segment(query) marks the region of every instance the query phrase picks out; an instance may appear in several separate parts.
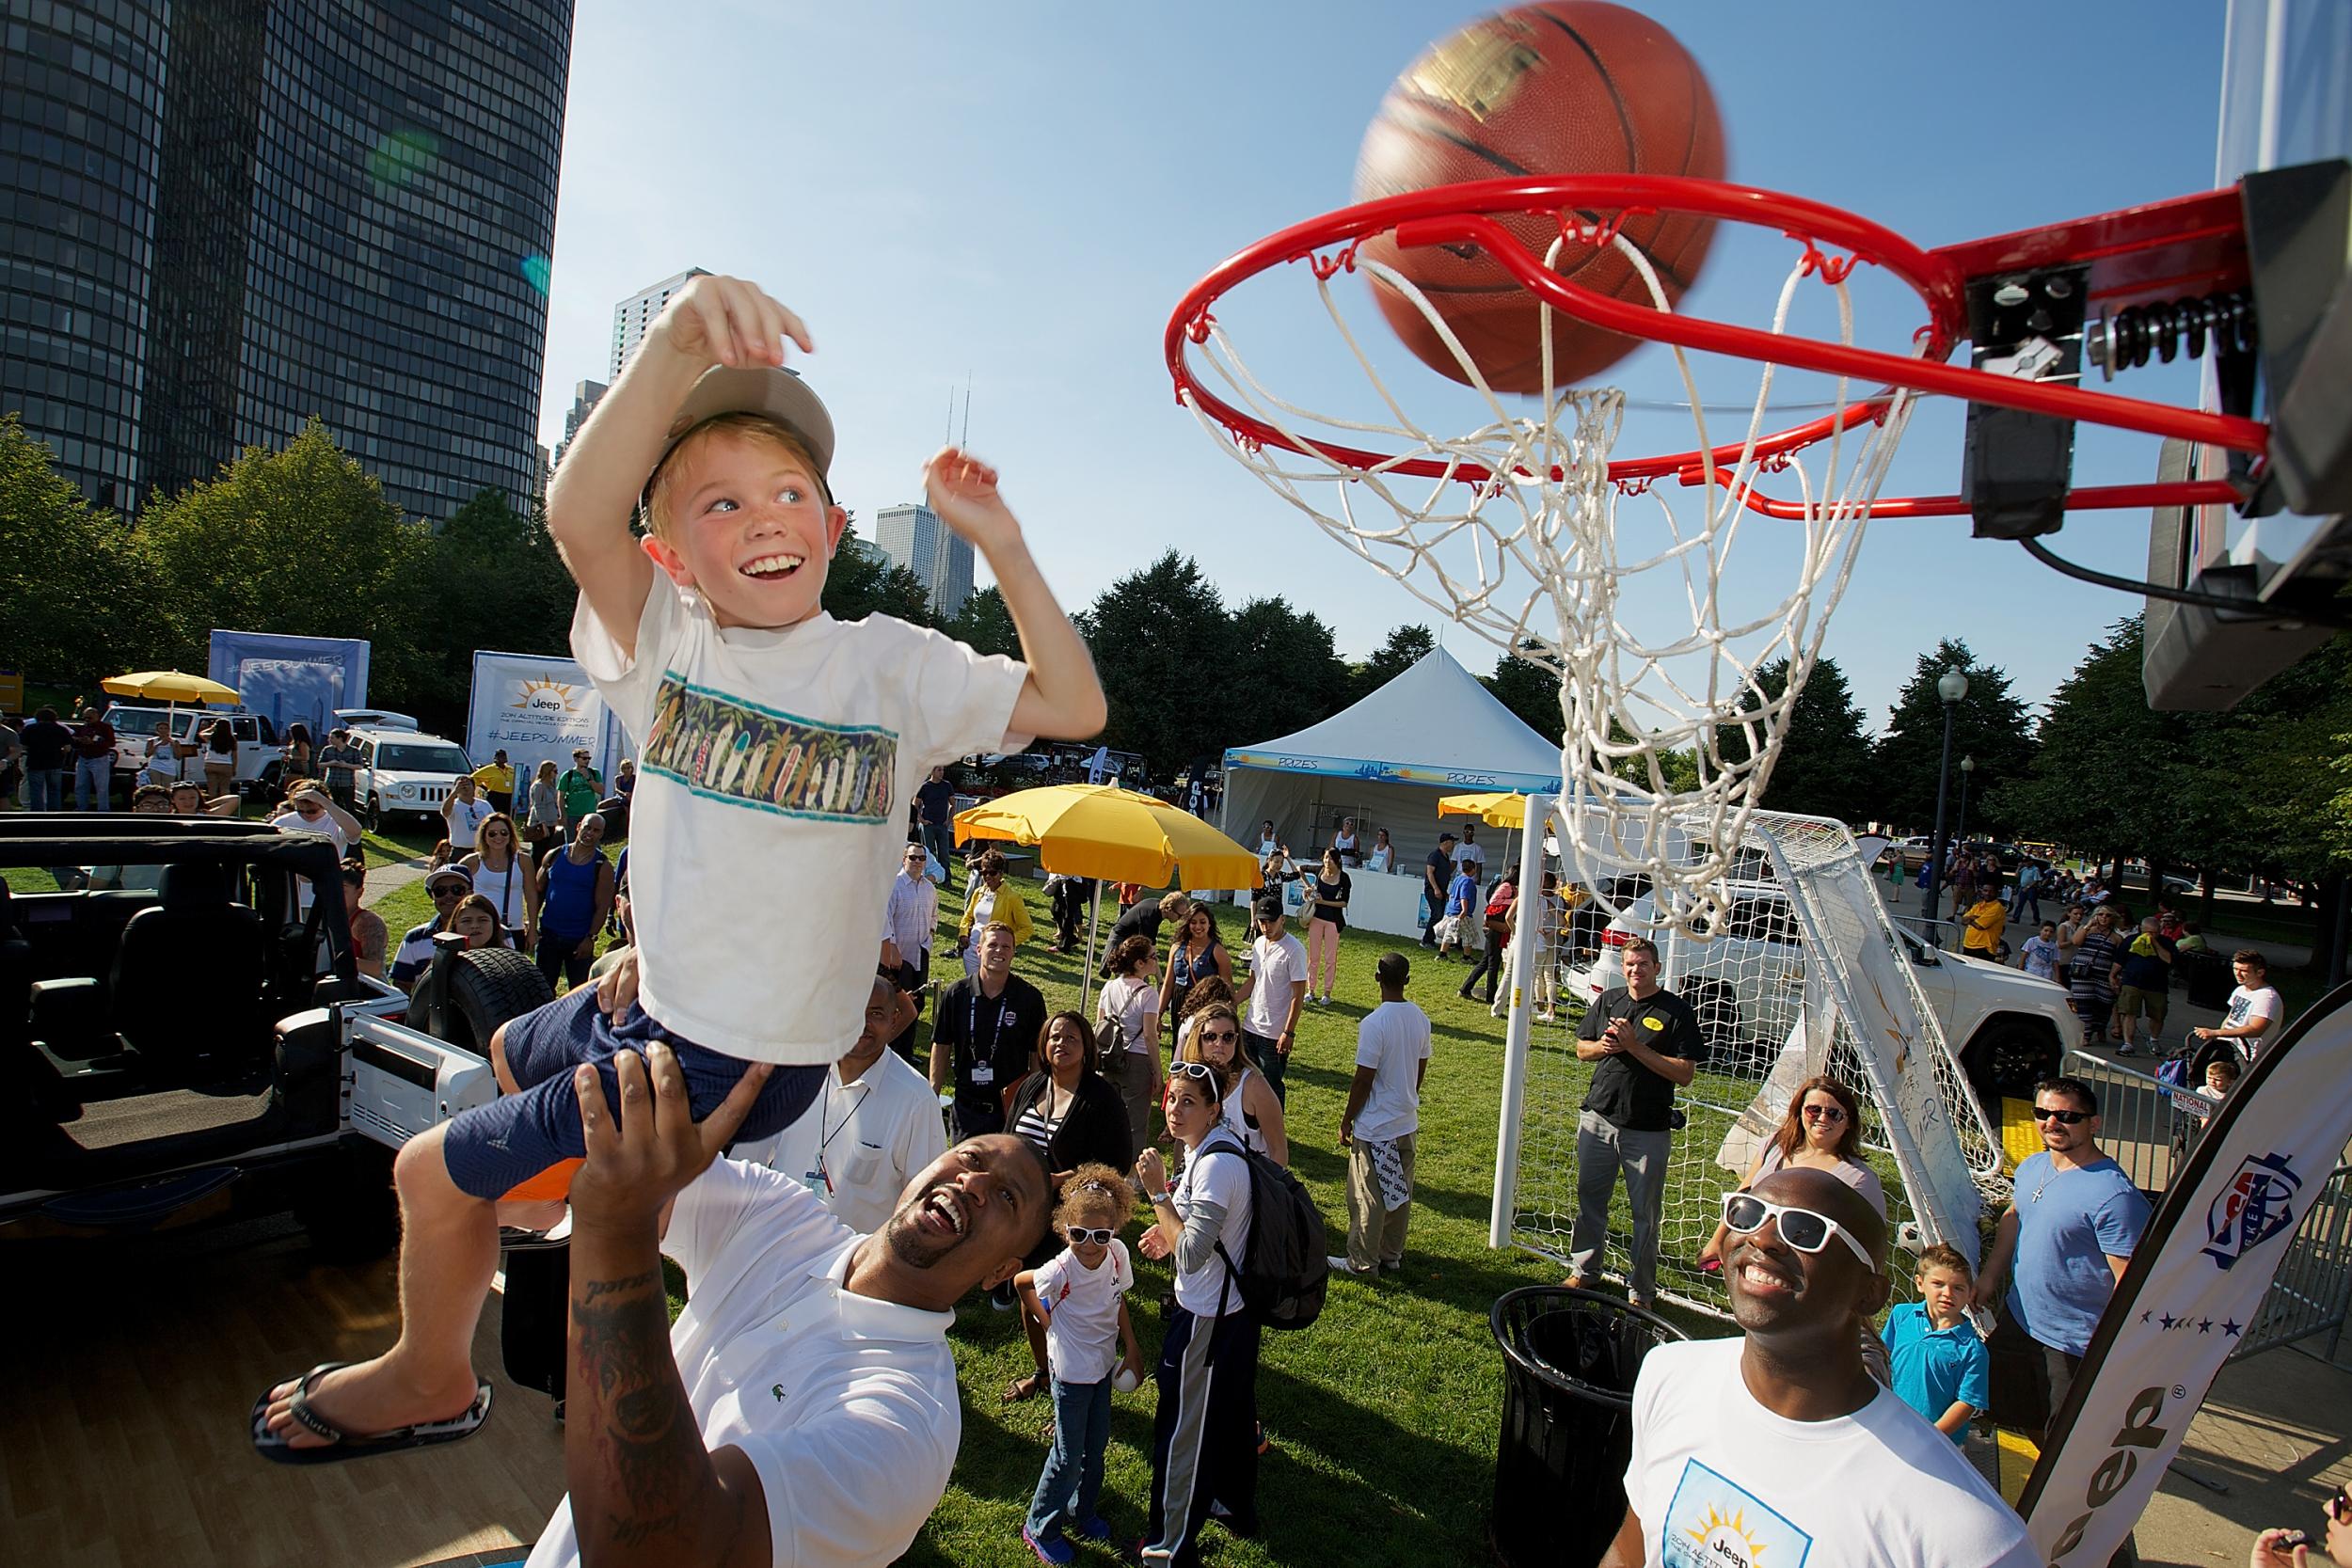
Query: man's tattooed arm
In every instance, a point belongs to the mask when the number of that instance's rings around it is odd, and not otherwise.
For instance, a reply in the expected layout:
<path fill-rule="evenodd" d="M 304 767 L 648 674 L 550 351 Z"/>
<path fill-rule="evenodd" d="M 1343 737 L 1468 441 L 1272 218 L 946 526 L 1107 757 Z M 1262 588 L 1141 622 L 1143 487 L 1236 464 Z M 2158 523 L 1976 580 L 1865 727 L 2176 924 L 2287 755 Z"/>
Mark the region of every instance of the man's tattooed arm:
<path fill-rule="evenodd" d="M 624 1238 L 580 1230 L 573 1243 L 564 1467 L 584 1568 L 638 1568 L 642 1565 L 768 1563 L 770 1536 L 763 1490 L 747 1458 L 730 1446 L 715 1456 L 707 1450 L 670 1348 L 665 1294 L 655 1235 Z"/>

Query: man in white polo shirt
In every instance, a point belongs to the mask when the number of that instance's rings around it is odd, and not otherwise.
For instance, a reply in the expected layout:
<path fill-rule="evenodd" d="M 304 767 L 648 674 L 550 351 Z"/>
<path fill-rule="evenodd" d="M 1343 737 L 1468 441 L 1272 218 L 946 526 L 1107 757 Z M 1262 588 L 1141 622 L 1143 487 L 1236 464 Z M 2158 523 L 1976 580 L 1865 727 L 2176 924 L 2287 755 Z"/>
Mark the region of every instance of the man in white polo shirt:
<path fill-rule="evenodd" d="M 628 1051 L 618 1057 L 619 1116 L 587 1073 L 580 1086 L 587 1157 L 572 1184 L 570 1379 L 565 1451 L 566 1496 L 530 1557 L 531 1568 L 569 1568 L 583 1561 L 882 1567 L 903 1554 L 945 1490 L 960 1439 L 959 1392 L 946 1336 L 952 1304 L 973 1288 L 1009 1279 L 1044 1232 L 1052 1203 L 1045 1167 L 1031 1147 L 1004 1133 L 972 1139 L 948 1151 L 907 1185 L 903 1202 L 879 1232 L 860 1238 L 789 1176 L 715 1156 L 748 1113 L 769 1069 L 757 1064 L 705 1123 L 690 1120 L 682 1072 L 667 1046 L 654 1044 L 647 1061 Z M 684 1269 L 692 1297 L 671 1328 L 660 1272 L 665 1252 Z"/>
<path fill-rule="evenodd" d="M 914 1018 L 914 1004 L 890 980 L 876 976 L 861 1033 L 851 1048 L 828 1071 L 824 1091 L 797 1121 L 771 1139 L 737 1145 L 731 1157 L 792 1175 L 812 1190 L 836 1217 L 860 1235 L 881 1229 L 895 1213 L 908 1180 L 937 1160 L 946 1146 L 938 1101 L 925 1077 L 887 1046 Z"/>

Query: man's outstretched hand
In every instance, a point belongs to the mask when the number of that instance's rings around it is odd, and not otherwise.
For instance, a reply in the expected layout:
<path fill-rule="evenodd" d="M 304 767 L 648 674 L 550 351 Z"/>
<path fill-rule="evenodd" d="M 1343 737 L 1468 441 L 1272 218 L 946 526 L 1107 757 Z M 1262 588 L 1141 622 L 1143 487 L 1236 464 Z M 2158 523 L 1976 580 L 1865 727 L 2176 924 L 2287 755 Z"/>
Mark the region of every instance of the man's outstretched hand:
<path fill-rule="evenodd" d="M 693 1120 L 682 1069 L 669 1046 L 657 1042 L 644 1054 L 625 1050 L 613 1059 L 618 1089 L 618 1114 L 603 1091 L 595 1067 L 583 1066 L 574 1071 L 586 1150 L 585 1164 L 574 1178 L 569 1191 L 576 1232 L 595 1228 L 640 1230 L 652 1227 L 664 1206 L 707 1168 L 740 1128 L 771 1070 L 767 1063 L 753 1063 L 726 1098 L 704 1121 Z"/>

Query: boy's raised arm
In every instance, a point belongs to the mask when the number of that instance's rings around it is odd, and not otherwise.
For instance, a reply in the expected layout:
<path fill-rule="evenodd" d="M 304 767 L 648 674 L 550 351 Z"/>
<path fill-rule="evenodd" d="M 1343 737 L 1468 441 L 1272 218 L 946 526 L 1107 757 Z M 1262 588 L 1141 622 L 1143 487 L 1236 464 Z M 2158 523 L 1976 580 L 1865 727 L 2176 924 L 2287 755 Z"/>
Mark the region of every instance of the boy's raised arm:
<path fill-rule="evenodd" d="M 580 590 L 613 641 L 633 657 L 637 625 L 655 567 L 629 528 L 632 515 L 668 440 L 669 425 L 696 379 L 712 366 L 751 367 L 781 365 L 786 337 L 806 352 L 813 347 L 802 321 L 752 284 L 737 278 L 709 276 L 694 278 L 671 299 L 610 391 L 601 400 L 567 452 L 548 491 L 548 528 Z"/>
<path fill-rule="evenodd" d="M 958 449 L 943 448 L 924 467 L 927 499 L 934 512 L 986 557 L 1017 631 L 1028 673 L 1010 720 L 1011 732 L 1057 739 L 1084 739 L 1100 733 L 1107 718 L 1106 704 L 1087 646 L 1051 593 L 1028 550 L 1019 524 L 998 492 L 996 471 Z"/>

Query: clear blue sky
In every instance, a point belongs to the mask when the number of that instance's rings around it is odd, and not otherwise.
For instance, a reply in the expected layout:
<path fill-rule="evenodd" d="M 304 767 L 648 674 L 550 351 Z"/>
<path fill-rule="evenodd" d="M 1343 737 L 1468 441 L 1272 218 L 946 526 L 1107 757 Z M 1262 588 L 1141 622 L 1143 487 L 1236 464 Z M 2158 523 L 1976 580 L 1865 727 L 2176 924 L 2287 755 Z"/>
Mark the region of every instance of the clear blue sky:
<path fill-rule="evenodd" d="M 1232 600 L 1279 592 L 1334 625 L 1343 655 L 1361 658 L 1399 622 L 1433 622 L 1432 612 L 1329 541 L 1211 445 L 1171 397 L 1158 340 L 1177 297 L 1218 259 L 1270 230 L 1346 202 L 1359 137 L 1389 82 L 1425 46 L 1486 8 L 1444 4 L 1070 6 L 674 0 L 660 8 L 580 0 L 553 264 L 542 439 L 553 445 L 575 381 L 604 378 L 613 303 L 689 264 L 754 277 L 808 320 L 819 350 L 804 366 L 842 428 L 834 490 L 861 518 L 919 494 L 917 468 L 946 431 L 949 399 L 972 377 L 971 445 L 998 465 L 1053 586 L 1074 608 L 1172 544 L 1193 554 Z M 1709 75 L 1728 131 L 1732 178 L 1854 207 L 1929 245 L 2205 189 L 2214 179 L 2221 0 L 1976 0 L 1966 7 L 1864 0 L 1661 0 L 1645 7 L 1689 45 Z M 2133 599 L 2067 580 L 1954 519 L 1875 525 L 1828 640 L 1876 729 L 1920 651 L 1960 635 L 2039 704 Z M 1756 322 L 1787 252 L 1722 243 L 1687 306 Z M 1958 488 L 1960 413 L 1931 405 L 1915 420 L 1889 491 Z M 2078 515 L 2053 544 L 2086 563 L 2137 576 L 2145 564 L 2145 513 Z M 2077 483 L 2124 482 L 2153 473 L 2154 442 L 2084 432 Z M 1296 354 L 1302 392 L 1326 387 L 1315 344 L 1284 329 L 1310 302 L 1294 293 L 1255 312 L 1270 359 Z M 1629 389 L 1671 396 L 1670 365 L 1653 351 L 1620 367 Z M 1457 629 L 1440 627 L 1450 649 L 1483 673 L 1493 652 Z M 2134 381 L 2140 396 L 2195 397 L 2178 371 Z M 1433 403 L 1452 394 L 1407 361 L 1394 384 Z M 1682 429 L 1639 420 L 1625 441 L 1690 444 Z M 1899 349 L 1915 322 L 1881 313 L 1873 341 Z"/>

